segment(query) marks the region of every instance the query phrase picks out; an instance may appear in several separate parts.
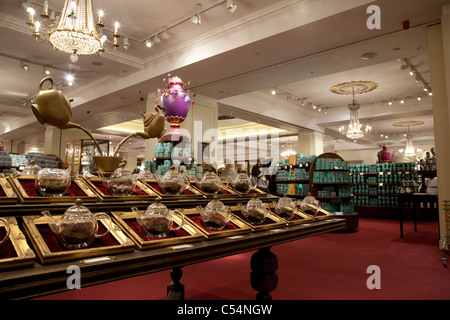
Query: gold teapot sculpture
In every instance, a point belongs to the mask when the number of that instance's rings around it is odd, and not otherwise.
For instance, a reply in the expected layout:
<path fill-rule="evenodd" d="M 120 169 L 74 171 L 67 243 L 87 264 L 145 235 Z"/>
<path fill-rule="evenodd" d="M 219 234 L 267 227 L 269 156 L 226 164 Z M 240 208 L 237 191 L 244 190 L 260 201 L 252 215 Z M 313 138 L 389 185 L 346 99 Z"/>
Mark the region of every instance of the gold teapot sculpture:
<path fill-rule="evenodd" d="M 170 210 L 164 205 L 160 201 L 160 199 L 156 199 L 154 203 L 148 206 L 145 211 L 139 211 L 135 206 L 130 209 L 135 213 L 137 222 L 138 222 L 143 232 L 147 237 L 158 238 L 163 238 L 167 236 L 170 231 L 174 231 L 178 230 L 183 226 L 184 222 L 184 215 L 178 210 Z M 172 215 L 177 214 L 181 217 L 181 223 L 178 227 L 172 228 L 174 220 Z"/>
<path fill-rule="evenodd" d="M 85 132 L 93 141 L 99 154 L 93 157 L 93 158 L 99 170 L 105 172 L 111 172 L 118 168 L 121 160 L 116 154 L 125 141 L 132 137 L 140 136 L 145 139 L 154 138 L 160 138 L 165 132 L 164 124 L 165 118 L 165 109 L 160 106 L 155 106 L 155 112 L 148 114 L 141 112 L 144 123 L 144 132 L 136 132 L 123 139 L 116 148 L 112 156 L 104 156 L 100 146 L 97 141 L 89 131 L 78 124 L 70 122 L 72 115 L 71 107 L 70 105 L 73 99 L 67 99 L 60 90 L 55 89 L 54 80 L 49 76 L 42 79 L 39 84 L 39 91 L 34 102 L 31 106 L 32 111 L 37 119 L 42 125 L 47 124 L 62 129 L 76 128 Z M 47 81 L 51 84 L 50 88 L 44 90 L 43 86 Z"/>
<path fill-rule="evenodd" d="M 5 226 L 6 233 L 4 237 L 0 242 L 0 245 L 6 241 L 9 237 L 10 233 L 10 225 L 7 219 L 2 217 L 0 217 L 0 222 L 1 220 L 4 224 L 4 228 Z"/>
<path fill-rule="evenodd" d="M 104 212 L 93 214 L 91 212 L 88 208 L 82 205 L 82 199 L 75 199 L 75 205 L 67 209 L 59 221 L 56 221 L 49 211 L 40 212 L 47 218 L 50 228 L 56 235 L 61 244 L 67 248 L 72 249 L 80 249 L 88 246 L 97 238 L 105 236 L 110 231 L 108 230 L 102 234 L 98 234 L 98 227 L 97 218 L 102 216 L 108 220 L 110 227 L 112 224 L 111 218 Z"/>

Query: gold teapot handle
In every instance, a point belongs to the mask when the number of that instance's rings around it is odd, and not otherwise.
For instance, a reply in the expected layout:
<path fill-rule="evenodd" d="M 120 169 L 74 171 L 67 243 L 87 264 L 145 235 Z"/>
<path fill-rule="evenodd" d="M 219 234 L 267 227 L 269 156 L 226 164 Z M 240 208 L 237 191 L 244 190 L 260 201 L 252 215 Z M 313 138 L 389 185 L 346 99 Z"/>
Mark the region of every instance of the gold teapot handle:
<path fill-rule="evenodd" d="M 54 89 L 54 81 L 52 77 L 50 76 L 44 78 L 40 81 L 39 86 L 39 91 L 42 91 L 42 85 L 45 83 L 43 82 L 50 81 L 51 83 L 51 88 L 46 90 Z"/>

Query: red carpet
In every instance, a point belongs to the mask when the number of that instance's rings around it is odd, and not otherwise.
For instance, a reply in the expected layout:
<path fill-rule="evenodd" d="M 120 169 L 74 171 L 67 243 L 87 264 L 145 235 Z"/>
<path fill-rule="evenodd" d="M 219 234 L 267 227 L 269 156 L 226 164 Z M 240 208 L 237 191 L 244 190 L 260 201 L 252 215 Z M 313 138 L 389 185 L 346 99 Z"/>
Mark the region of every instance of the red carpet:
<path fill-rule="evenodd" d="M 438 247 L 438 226 L 436 221 L 418 221 L 418 231 L 414 233 L 412 221 L 406 221 L 404 225 L 404 239 L 400 239 L 399 221 L 393 220 L 360 219 L 359 231 L 351 233 L 329 233 L 273 247 L 272 251 L 278 256 L 279 270 L 278 288 L 271 294 L 275 300 L 450 300 L 450 269 L 443 267 L 442 254 Z M 256 292 L 252 288 L 249 280 L 251 252 L 185 267 L 181 281 L 185 286 L 185 300 L 254 300 Z M 165 300 L 166 285 L 171 281 L 168 271 L 156 273 L 46 296 L 37 299 L 62 300 L 73 300 L 77 299 L 90 300 Z M 369 276 L 367 269 L 371 264 L 381 267 L 380 289 L 368 289 L 366 283 Z"/>

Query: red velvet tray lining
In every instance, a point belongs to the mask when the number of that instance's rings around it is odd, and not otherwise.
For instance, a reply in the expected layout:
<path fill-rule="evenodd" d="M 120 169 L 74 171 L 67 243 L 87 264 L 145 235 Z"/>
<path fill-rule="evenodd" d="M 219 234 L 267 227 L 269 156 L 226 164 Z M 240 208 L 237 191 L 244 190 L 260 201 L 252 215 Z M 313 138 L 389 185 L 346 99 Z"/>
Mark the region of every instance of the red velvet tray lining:
<path fill-rule="evenodd" d="M 51 252 L 71 251 L 72 249 L 65 248 L 59 241 L 56 235 L 50 228 L 47 224 L 40 224 L 36 226 L 43 239 L 47 245 Z M 96 239 L 85 249 L 94 248 L 98 248 L 111 246 L 120 245 L 120 244 L 114 237 L 110 232 L 104 236 Z M 106 228 L 100 223 L 98 223 L 98 229 L 97 233 L 102 234 L 106 232 Z"/>
<path fill-rule="evenodd" d="M 195 214 L 191 215 L 186 216 L 191 219 L 193 222 L 204 230 L 211 233 L 225 231 L 230 230 L 239 229 L 239 227 L 230 221 L 226 225 L 222 230 L 212 230 L 206 227 L 203 223 L 200 214 Z"/>
<path fill-rule="evenodd" d="M 163 239 L 182 237 L 186 236 L 190 236 L 191 235 L 184 230 L 182 228 L 178 230 L 172 230 L 168 233 L 166 237 L 162 238 L 159 238 L 147 237 L 142 230 L 141 227 L 134 217 L 129 219 L 124 219 L 125 223 L 143 240 L 146 241 L 165 240 Z M 173 222 L 173 224 L 172 228 L 177 228 L 178 224 L 175 223 L 177 222 Z"/>
<path fill-rule="evenodd" d="M 19 181 L 28 196 L 33 197 L 41 197 L 41 195 L 36 191 L 35 182 L 34 180 L 23 180 L 19 179 Z M 71 185 L 68 191 L 65 195 L 65 196 L 74 197 L 85 197 L 87 196 L 83 191 L 77 184 L 72 181 Z"/>
<path fill-rule="evenodd" d="M 91 181 L 92 185 L 93 183 L 97 189 L 105 195 L 110 196 L 112 196 L 109 192 L 106 186 L 100 181 Z M 149 195 L 138 187 L 134 187 L 132 195 L 148 196 Z"/>
<path fill-rule="evenodd" d="M 18 256 L 13 245 L 9 237 L 6 241 L 1 244 L 0 245 L 0 259 L 14 258 Z M 3 227 L 1 227 L 0 232 L 0 240 L 4 238 L 6 234 L 6 229 Z"/>

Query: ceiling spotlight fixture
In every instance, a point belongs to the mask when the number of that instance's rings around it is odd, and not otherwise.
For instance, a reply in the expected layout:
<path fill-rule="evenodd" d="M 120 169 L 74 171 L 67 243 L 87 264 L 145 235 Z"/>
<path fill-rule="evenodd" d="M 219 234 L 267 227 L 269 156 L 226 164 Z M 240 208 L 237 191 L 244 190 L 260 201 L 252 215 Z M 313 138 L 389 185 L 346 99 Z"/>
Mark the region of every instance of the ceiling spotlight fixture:
<path fill-rule="evenodd" d="M 392 99 L 388 101 L 388 105 L 390 106 L 393 105 L 393 100 Z"/>
<path fill-rule="evenodd" d="M 400 101 L 401 104 L 404 104 L 405 103 L 405 99 L 403 97 Z"/>
<path fill-rule="evenodd" d="M 148 38 L 148 41 L 147 39 L 145 43 L 148 48 L 152 47 L 152 43 Z"/>
<path fill-rule="evenodd" d="M 192 16 L 190 19 L 191 22 L 195 24 L 200 25 L 201 23 L 201 18 L 200 14 L 195 14 L 197 15 Z"/>
<path fill-rule="evenodd" d="M 73 85 L 74 77 L 73 75 L 69 74 L 66 76 L 66 80 L 68 81 L 68 85 L 71 86 Z"/>
<path fill-rule="evenodd" d="M 44 67 L 44 74 L 46 75 L 50 75 L 51 73 L 50 69 L 48 67 Z"/>
<path fill-rule="evenodd" d="M 271 93 L 272 95 L 276 95 L 277 92 L 276 89 L 272 89 Z"/>
<path fill-rule="evenodd" d="M 70 60 L 75 63 L 78 59 L 78 55 L 88 55 L 96 53 L 99 55 L 103 52 L 107 46 L 106 42 L 111 43 L 114 51 L 118 46 L 118 37 L 119 22 L 115 22 L 115 27 L 113 35 L 113 41 L 109 41 L 106 36 L 100 37 L 99 34 L 104 26 L 103 21 L 103 11 L 99 11 L 98 16 L 98 23 L 94 23 L 92 0 L 64 0 L 64 4 L 58 20 L 53 24 L 49 23 L 50 18 L 49 14 L 48 1 L 44 0 L 43 11 L 40 16 L 43 19 L 43 23 L 34 20 L 35 12 L 33 8 L 28 7 L 29 18 L 27 22 L 33 35 L 38 43 L 46 41 L 50 42 L 55 49 L 72 54 Z M 45 25 L 45 29 L 41 29 L 41 25 Z"/>
<path fill-rule="evenodd" d="M 161 37 L 163 40 L 167 40 L 170 36 L 167 32 L 167 30 L 164 30 L 161 35 Z"/>
<path fill-rule="evenodd" d="M 429 92 L 428 90 L 428 95 L 431 96 L 433 95 L 431 89 Z"/>
<path fill-rule="evenodd" d="M 160 43 L 161 41 L 162 40 L 158 37 L 157 33 L 153 38 L 153 42 L 156 44 Z"/>
<path fill-rule="evenodd" d="M 21 68 L 26 71 L 30 70 L 29 69 L 29 65 L 23 62 L 21 62 Z"/>
<path fill-rule="evenodd" d="M 234 13 L 236 11 L 237 7 L 237 5 L 231 0 L 227 0 L 227 9 L 232 13 Z"/>
<path fill-rule="evenodd" d="M 123 43 L 123 47 L 126 49 L 128 49 L 130 46 L 130 42 L 128 37 L 124 37 Z"/>
<path fill-rule="evenodd" d="M 417 100 L 420 101 L 422 100 L 422 97 L 421 96 L 417 96 Z"/>

